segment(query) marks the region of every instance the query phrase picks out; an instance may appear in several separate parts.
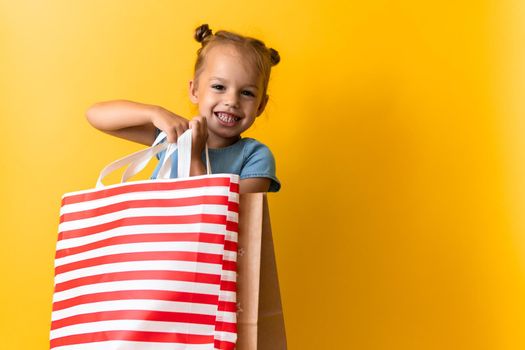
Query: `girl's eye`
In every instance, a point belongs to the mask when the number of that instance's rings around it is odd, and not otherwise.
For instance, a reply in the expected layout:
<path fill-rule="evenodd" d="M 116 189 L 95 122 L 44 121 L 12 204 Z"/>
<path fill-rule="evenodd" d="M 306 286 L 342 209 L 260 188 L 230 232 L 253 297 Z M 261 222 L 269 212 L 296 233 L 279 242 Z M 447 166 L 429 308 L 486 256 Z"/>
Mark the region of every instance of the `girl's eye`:
<path fill-rule="evenodd" d="M 213 89 L 221 91 L 226 89 L 225 88 L 224 85 L 220 84 L 214 84 L 211 86 L 212 88 Z M 241 92 L 241 94 L 246 96 L 255 97 L 255 94 L 252 92 L 248 90 L 245 90 Z"/>

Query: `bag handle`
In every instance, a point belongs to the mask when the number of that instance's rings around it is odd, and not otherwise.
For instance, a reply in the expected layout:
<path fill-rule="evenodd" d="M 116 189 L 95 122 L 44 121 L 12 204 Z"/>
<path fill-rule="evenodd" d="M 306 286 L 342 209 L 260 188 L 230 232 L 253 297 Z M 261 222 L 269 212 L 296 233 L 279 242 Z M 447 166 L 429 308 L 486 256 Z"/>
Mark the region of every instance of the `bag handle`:
<path fill-rule="evenodd" d="M 175 151 L 179 148 L 178 161 L 178 178 L 182 178 L 189 177 L 190 172 L 191 156 L 192 130 L 188 129 L 179 137 L 177 143 L 161 142 L 168 136 L 163 132 L 160 133 L 151 147 L 138 151 L 115 161 L 109 164 L 102 169 L 96 183 L 96 188 L 104 187 L 102 180 L 111 173 L 123 167 L 127 167 L 122 176 L 121 182 L 122 184 L 145 168 L 151 159 L 161 152 L 165 150 L 166 152 L 162 163 L 155 179 L 166 179 L 170 178 L 172 158 Z M 207 175 L 211 175 L 211 167 L 209 159 L 208 148 L 206 144 L 205 151 Z"/>
<path fill-rule="evenodd" d="M 185 178 L 190 176 L 190 175 L 192 140 L 192 129 L 188 129 L 179 137 L 176 144 L 169 144 L 174 147 L 167 149 L 163 164 L 159 170 L 156 179 L 165 179 L 170 178 L 171 166 L 171 159 L 178 145 L 179 152 L 178 153 L 178 165 L 177 167 L 178 171 L 177 178 Z M 206 143 L 205 148 L 206 171 L 207 175 L 211 175 L 211 166 L 209 158 L 209 153 L 207 144 Z M 162 131 L 157 138 L 153 145 L 160 142 L 168 136 Z"/>

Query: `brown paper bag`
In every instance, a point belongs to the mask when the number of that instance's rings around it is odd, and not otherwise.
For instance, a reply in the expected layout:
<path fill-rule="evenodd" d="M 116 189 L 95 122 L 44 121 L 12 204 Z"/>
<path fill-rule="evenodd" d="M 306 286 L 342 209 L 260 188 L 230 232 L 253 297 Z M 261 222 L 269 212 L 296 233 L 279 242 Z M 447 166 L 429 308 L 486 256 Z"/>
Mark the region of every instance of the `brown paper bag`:
<path fill-rule="evenodd" d="M 238 308 L 237 319 L 238 329 L 237 350 L 282 350 L 287 349 L 284 321 L 279 288 L 267 198 L 265 193 L 251 193 L 240 195 L 238 247 L 239 251 L 237 262 L 238 273 L 237 282 L 237 293 Z"/>

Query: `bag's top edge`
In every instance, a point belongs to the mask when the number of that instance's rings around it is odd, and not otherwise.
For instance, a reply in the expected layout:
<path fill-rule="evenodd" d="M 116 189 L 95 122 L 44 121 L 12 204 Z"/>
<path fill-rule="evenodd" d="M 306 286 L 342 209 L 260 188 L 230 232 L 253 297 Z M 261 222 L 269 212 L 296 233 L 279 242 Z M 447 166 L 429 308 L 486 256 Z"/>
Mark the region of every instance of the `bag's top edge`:
<path fill-rule="evenodd" d="M 83 194 L 88 193 L 115 188 L 128 186 L 133 185 L 150 183 L 157 182 L 171 182 L 188 181 L 192 181 L 201 179 L 206 178 L 217 178 L 226 177 L 231 178 L 233 183 L 239 183 L 239 175 L 235 174 L 230 174 L 225 173 L 221 174 L 200 175 L 185 178 L 156 179 L 148 179 L 144 180 L 132 181 L 104 186 L 99 188 L 94 188 L 76 191 L 66 193 L 62 195 L 62 199 L 69 196 Z"/>

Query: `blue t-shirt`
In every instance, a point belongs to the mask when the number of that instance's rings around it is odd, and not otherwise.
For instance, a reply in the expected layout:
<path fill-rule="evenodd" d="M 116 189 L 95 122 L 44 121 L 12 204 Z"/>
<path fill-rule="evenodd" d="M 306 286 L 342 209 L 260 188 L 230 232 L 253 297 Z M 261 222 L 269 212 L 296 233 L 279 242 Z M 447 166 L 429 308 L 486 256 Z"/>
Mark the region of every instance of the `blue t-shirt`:
<path fill-rule="evenodd" d="M 255 139 L 249 138 L 242 138 L 235 143 L 227 147 L 214 149 L 208 148 L 212 174 L 229 173 L 238 174 L 241 179 L 261 177 L 272 179 L 268 192 L 278 192 L 281 186 L 279 181 L 276 176 L 276 169 L 275 160 L 273 155 L 268 147 Z M 171 178 L 177 178 L 177 152 L 175 152 L 172 159 L 172 166 L 170 174 Z M 156 177 L 165 154 L 165 150 L 157 156 L 160 160 L 151 178 Z M 205 164 L 205 153 L 203 152 L 202 159 Z"/>

